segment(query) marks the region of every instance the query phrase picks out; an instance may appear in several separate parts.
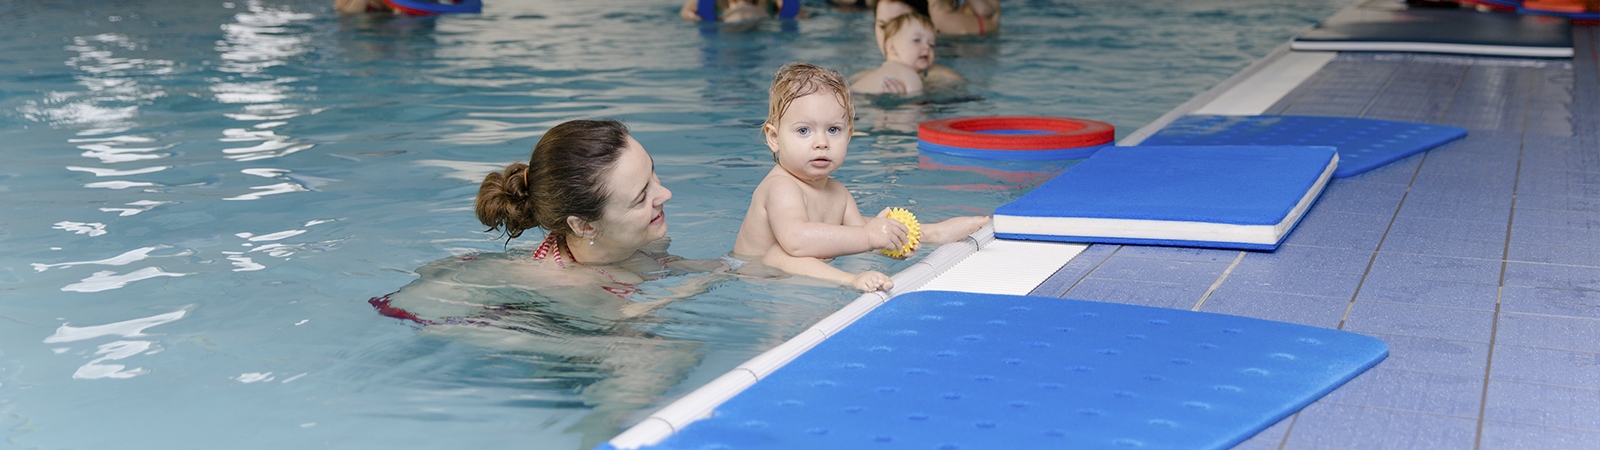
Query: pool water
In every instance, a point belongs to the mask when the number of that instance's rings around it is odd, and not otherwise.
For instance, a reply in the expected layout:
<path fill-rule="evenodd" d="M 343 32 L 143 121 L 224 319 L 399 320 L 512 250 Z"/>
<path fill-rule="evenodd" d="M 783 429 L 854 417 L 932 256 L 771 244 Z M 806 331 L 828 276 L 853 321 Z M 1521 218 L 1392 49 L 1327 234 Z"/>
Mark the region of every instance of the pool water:
<path fill-rule="evenodd" d="M 627 336 L 533 329 L 494 343 L 380 316 L 366 301 L 413 281 L 417 267 L 439 259 L 506 250 L 501 235 L 483 232 L 470 210 L 481 176 L 525 157 L 543 131 L 567 119 L 603 117 L 624 120 L 654 157 L 659 175 L 676 196 L 667 206 L 673 254 L 712 259 L 729 251 L 751 191 L 772 163 L 758 136 L 771 74 L 781 64 L 799 59 L 851 73 L 878 65 L 869 16 L 808 3 L 814 19 L 740 27 L 689 24 L 676 19 L 676 2 L 635 0 L 595 2 L 489 0 L 482 14 L 431 18 L 337 17 L 326 0 L 66 0 L 0 5 L 0 358 L 0 439 L 21 448 L 586 448 L 603 441 L 658 407 L 793 335 L 858 295 L 842 289 L 791 280 L 732 280 L 636 322 Z M 914 127 L 923 120 L 962 115 L 1061 115 L 1109 121 L 1123 136 L 1208 88 L 1344 5 L 1348 0 L 1005 1 L 1004 31 L 991 39 L 941 39 L 938 58 L 971 81 L 965 89 L 908 102 L 862 99 L 848 163 L 838 173 L 865 210 L 909 206 L 925 221 L 992 211 L 1072 162 L 1002 164 L 917 154 Z M 898 271 L 909 263 L 864 254 L 835 261 L 849 270 Z"/>

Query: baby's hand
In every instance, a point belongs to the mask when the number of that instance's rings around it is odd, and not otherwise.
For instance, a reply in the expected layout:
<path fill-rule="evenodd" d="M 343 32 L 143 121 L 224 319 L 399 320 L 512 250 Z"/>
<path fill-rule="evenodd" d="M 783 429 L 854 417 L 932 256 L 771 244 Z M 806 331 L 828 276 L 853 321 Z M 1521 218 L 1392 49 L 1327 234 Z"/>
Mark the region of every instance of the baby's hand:
<path fill-rule="evenodd" d="M 884 93 L 900 95 L 905 95 L 908 90 L 904 82 L 892 77 L 884 77 L 882 83 L 882 89 Z"/>
<path fill-rule="evenodd" d="M 906 225 L 892 219 L 885 217 L 888 211 L 887 207 L 874 218 L 868 220 L 864 226 L 867 233 L 870 247 L 881 249 L 897 249 L 906 243 L 909 230 Z"/>
<path fill-rule="evenodd" d="M 893 288 L 893 283 L 889 276 L 877 271 L 866 271 L 855 276 L 852 281 L 852 286 L 857 289 L 866 292 L 885 291 Z"/>

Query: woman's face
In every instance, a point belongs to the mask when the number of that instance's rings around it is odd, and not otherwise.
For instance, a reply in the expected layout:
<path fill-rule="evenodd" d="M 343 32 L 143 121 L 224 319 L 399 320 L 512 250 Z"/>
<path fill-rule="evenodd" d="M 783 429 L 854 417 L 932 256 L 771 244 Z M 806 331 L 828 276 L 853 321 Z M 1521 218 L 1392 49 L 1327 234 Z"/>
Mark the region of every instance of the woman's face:
<path fill-rule="evenodd" d="M 627 145 L 609 172 L 602 179 L 602 191 L 607 198 L 599 220 L 593 223 L 596 233 L 596 245 L 606 245 L 617 249 L 636 250 L 666 236 L 667 228 L 663 206 L 672 196 L 671 191 L 661 185 L 654 171 L 653 160 L 637 141 L 629 136 Z"/>
<path fill-rule="evenodd" d="M 885 50 L 885 38 L 881 25 L 889 20 L 904 14 L 912 13 L 913 11 L 909 5 L 898 1 L 890 1 L 886 0 L 877 2 L 875 9 L 875 23 L 873 27 L 876 41 L 881 51 Z"/>

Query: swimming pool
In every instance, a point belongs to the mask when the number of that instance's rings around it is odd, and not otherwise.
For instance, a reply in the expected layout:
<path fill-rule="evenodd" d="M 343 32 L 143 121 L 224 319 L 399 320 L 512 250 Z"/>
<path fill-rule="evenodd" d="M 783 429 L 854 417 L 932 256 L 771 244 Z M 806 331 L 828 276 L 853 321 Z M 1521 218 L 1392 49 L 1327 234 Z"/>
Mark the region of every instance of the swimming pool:
<path fill-rule="evenodd" d="M 523 158 L 545 128 L 574 117 L 612 117 L 629 123 L 675 197 L 667 206 L 675 255 L 713 258 L 729 250 L 749 194 L 770 163 L 756 136 L 771 72 L 785 61 L 804 60 L 852 72 L 877 65 L 868 16 L 814 7 L 812 20 L 745 30 L 681 23 L 672 2 L 636 0 L 603 2 L 490 1 L 482 15 L 392 19 L 333 17 L 324 0 L 113 2 L 80 0 L 0 6 L 0 119 L 6 159 L 0 170 L 0 435 L 13 446 L 48 448 L 420 448 L 495 447 L 582 448 L 604 440 L 642 415 L 793 335 L 857 295 L 840 289 L 783 282 L 736 281 L 666 309 L 641 326 L 646 339 L 557 333 L 537 348 L 475 345 L 377 315 L 365 301 L 410 282 L 418 266 L 447 256 L 504 249 L 470 216 L 471 198 L 483 173 Z M 995 39 L 942 41 L 940 60 L 972 80 L 963 101 L 861 108 L 849 163 L 838 173 L 866 209 L 909 205 L 925 220 L 988 212 L 1065 165 L 971 167 L 972 161 L 921 158 L 913 130 L 921 120 L 957 115 L 1032 114 L 1077 116 L 1111 122 L 1124 135 L 1226 77 L 1348 1 L 1007 2 L 1003 33 Z M 840 260 L 847 268 L 895 271 L 906 265 L 877 256 Z"/>

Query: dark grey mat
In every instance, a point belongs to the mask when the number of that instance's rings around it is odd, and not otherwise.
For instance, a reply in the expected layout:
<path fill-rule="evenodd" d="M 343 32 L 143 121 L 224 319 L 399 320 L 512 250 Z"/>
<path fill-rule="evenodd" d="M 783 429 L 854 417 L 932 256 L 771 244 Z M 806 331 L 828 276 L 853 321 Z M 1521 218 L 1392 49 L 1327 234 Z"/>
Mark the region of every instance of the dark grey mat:
<path fill-rule="evenodd" d="M 1408 8 L 1403 4 L 1389 0 L 1368 0 L 1357 6 L 1345 9 L 1295 38 L 1291 45 L 1293 50 L 1324 51 L 1367 51 L 1412 52 L 1555 58 L 1569 58 L 1574 55 L 1570 21 L 1553 17 L 1475 11 L 1470 9 Z"/>

